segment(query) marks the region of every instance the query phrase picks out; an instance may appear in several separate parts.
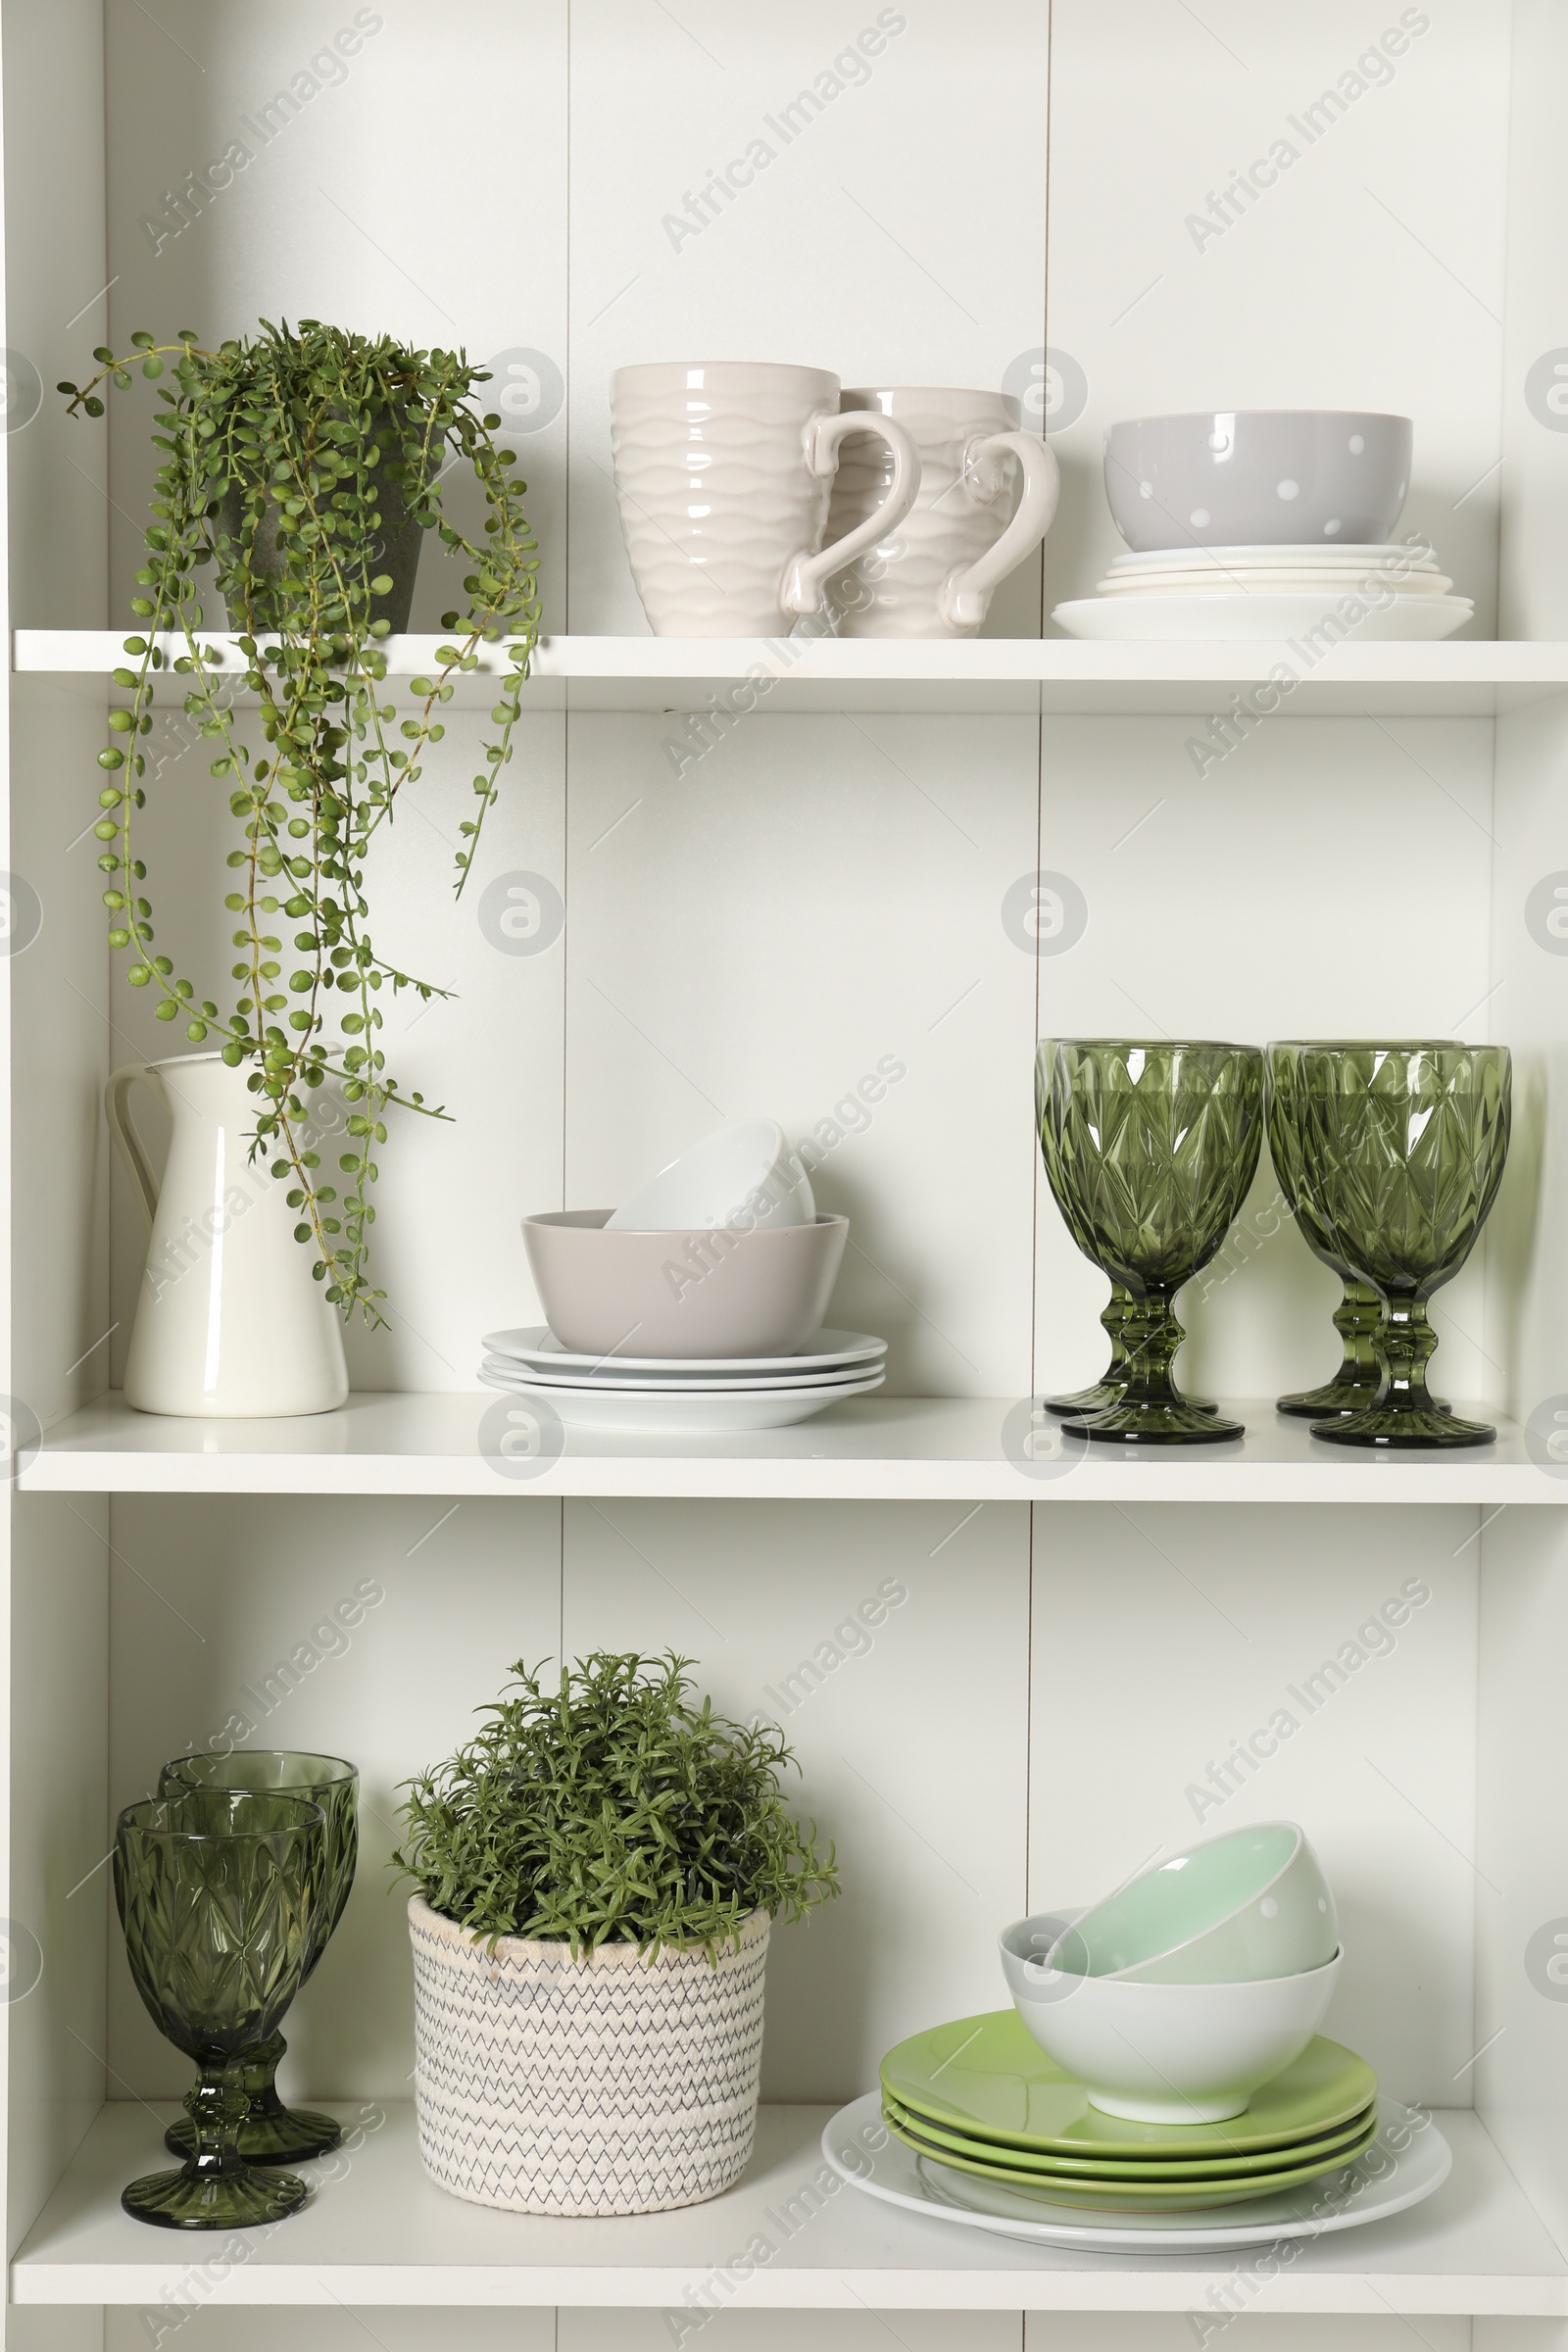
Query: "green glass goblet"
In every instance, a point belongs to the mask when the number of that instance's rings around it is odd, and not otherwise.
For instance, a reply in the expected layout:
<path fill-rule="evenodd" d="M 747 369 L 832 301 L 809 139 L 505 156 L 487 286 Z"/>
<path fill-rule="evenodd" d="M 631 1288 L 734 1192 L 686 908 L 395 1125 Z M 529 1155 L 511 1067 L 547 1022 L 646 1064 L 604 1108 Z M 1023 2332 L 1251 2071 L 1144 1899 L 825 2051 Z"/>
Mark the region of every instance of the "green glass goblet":
<path fill-rule="evenodd" d="M 1138 1316 L 1138 1303 L 1122 1284 L 1111 1282 L 1110 1297 L 1100 1318 L 1111 1346 L 1105 1371 L 1098 1382 L 1078 1392 L 1040 1398 L 1042 1407 L 1059 1419 L 1076 1420 L 1096 1414 L 1121 1402 L 1125 1397 L 1131 1360 L 1122 1335 L 1129 1319 Z M 1194 1411 L 1211 1415 L 1218 1410 L 1212 1401 L 1190 1397 L 1185 1400 Z"/>
<path fill-rule="evenodd" d="M 1112 1278 L 1109 1298 L 1100 1319 L 1109 1344 L 1109 1358 L 1101 1380 L 1078 1392 L 1040 1398 L 1041 1407 L 1059 1419 L 1083 1419 L 1119 1404 L 1125 1396 L 1130 1359 L 1123 1334 L 1129 1318 L 1139 1312 L 1132 1293 Z M 1048 1058 L 1043 1048 L 1036 1057 L 1036 1131 L 1044 1143 L 1049 1071 Z M 1096 1252 L 1087 1238 L 1077 1230 L 1068 1209 L 1061 1209 L 1075 1243 L 1084 1254 L 1093 1260 Z M 1218 1409 L 1213 1403 L 1196 1398 L 1186 1399 L 1193 1410 L 1211 1415 Z"/>
<path fill-rule="evenodd" d="M 1375 1288 L 1360 1281 L 1337 1254 L 1303 1182 L 1299 1141 L 1298 1062 L 1303 1047 L 1299 1042 L 1273 1042 L 1266 1047 L 1264 1069 L 1266 1125 L 1271 1156 L 1282 1193 L 1307 1248 L 1340 1278 L 1344 1293 L 1332 1319 L 1342 1342 L 1342 1364 L 1334 1378 L 1318 1387 L 1277 1397 L 1276 1409 L 1284 1414 L 1317 1420 L 1363 1410 L 1373 1404 L 1383 1378 L 1375 1341 L 1382 1318 L 1382 1301 Z"/>
<path fill-rule="evenodd" d="M 245 2058 L 270 2033 L 300 1984 L 315 1942 L 326 1865 L 325 1820 L 320 1807 L 285 1796 L 207 1791 L 141 1801 L 120 1814 L 114 1853 L 114 1883 L 131 1972 L 144 2004 L 164 2036 L 196 2061 L 201 2074 L 184 2102 L 195 2131 L 195 2150 L 180 2170 L 140 2177 L 122 2191 L 122 2205 L 134 2218 L 162 2227 L 191 2230 L 238 2229 L 281 2219 L 304 2203 L 308 2184 L 295 2174 L 252 2169 L 238 2150 L 237 2133 L 248 2110 Z"/>
<path fill-rule="evenodd" d="M 308 1751 L 240 1748 L 223 1757 L 198 1752 L 164 1765 L 159 1791 L 162 1796 L 201 1788 L 263 1792 L 291 1796 L 320 1806 L 326 1823 L 326 1864 L 318 1935 L 300 1982 L 308 1981 L 339 1922 L 354 1882 L 358 1850 L 357 1824 L 358 1769 L 343 1759 Z M 288 2045 L 275 2030 L 245 2058 L 249 2111 L 237 2133 L 240 2154 L 252 2164 L 289 2164 L 319 2156 L 340 2144 L 342 2127 L 324 2112 L 285 2107 L 275 2087 L 276 2070 Z M 175 2155 L 190 2156 L 196 2141 L 189 2120 L 169 2127 L 164 2142 Z"/>
<path fill-rule="evenodd" d="M 1488 1444 L 1497 1434 L 1491 1425 L 1461 1419 L 1430 1396 L 1426 1368 L 1438 1343 L 1427 1316 L 1430 1297 L 1462 1268 L 1492 1208 L 1506 1161 L 1511 1117 L 1511 1057 L 1506 1048 L 1433 1043 L 1303 1045 L 1298 1059 L 1299 1137 L 1304 1182 L 1338 1257 L 1379 1292 L 1385 1306 L 1377 1341 L 1384 1376 L 1372 1406 L 1312 1429 L 1315 1438 L 1347 1446 L 1432 1450 Z"/>
<path fill-rule="evenodd" d="M 1090 1440 L 1147 1446 L 1217 1443 L 1243 1435 L 1243 1425 L 1205 1411 L 1181 1396 L 1170 1369 L 1184 1335 L 1173 1308 L 1176 1292 L 1216 1255 L 1252 1181 L 1261 1146 L 1261 1056 L 1258 1049 L 1221 1042 L 1050 1040 L 1040 1046 L 1037 1075 L 1043 1152 L 1051 1187 L 1078 1248 L 1130 1295 L 1133 1310 L 1120 1325 L 1127 1360 L 1119 1400 L 1072 1425 Z"/>

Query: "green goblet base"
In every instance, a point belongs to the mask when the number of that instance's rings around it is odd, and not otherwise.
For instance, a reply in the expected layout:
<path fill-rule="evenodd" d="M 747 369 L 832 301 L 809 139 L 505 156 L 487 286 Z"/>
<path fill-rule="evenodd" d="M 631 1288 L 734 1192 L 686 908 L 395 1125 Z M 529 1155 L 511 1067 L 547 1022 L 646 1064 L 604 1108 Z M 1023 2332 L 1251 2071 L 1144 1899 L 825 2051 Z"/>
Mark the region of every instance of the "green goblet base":
<path fill-rule="evenodd" d="M 1276 1400 L 1276 1411 L 1290 1416 L 1315 1420 L 1360 1413 L 1371 1409 L 1381 1386 L 1381 1378 L 1375 1375 L 1369 1380 L 1335 1380 L 1313 1389 L 1285 1396 Z"/>
<path fill-rule="evenodd" d="M 280 2172 L 264 2173 L 248 2170 L 200 2173 L 192 2168 L 144 2176 L 122 2190 L 121 2205 L 131 2217 L 155 2226 L 191 2230 L 234 2229 L 260 2226 L 285 2218 L 299 2209 L 309 2195 L 308 2183 L 296 2175 Z"/>
<path fill-rule="evenodd" d="M 254 2105 L 235 2134 L 239 2155 L 249 2165 L 272 2166 L 308 2161 L 336 2149 L 342 2138 L 342 2126 L 331 2117 L 319 2111 L 290 2109 L 275 2100 L 270 2111 Z M 187 2159 L 195 2154 L 196 2132 L 187 2118 L 171 2126 L 165 2132 L 165 2146 L 173 2154 Z"/>
<path fill-rule="evenodd" d="M 1450 1411 L 1433 1405 L 1420 1409 L 1373 1408 L 1313 1427 L 1311 1435 L 1321 1441 L 1349 1446 L 1395 1450 L 1429 1450 L 1478 1446 L 1495 1442 L 1495 1427 L 1461 1419 Z"/>
<path fill-rule="evenodd" d="M 1102 1413 L 1119 1405 L 1126 1396 L 1127 1382 L 1108 1377 L 1079 1392 L 1054 1397 L 1044 1397 L 1040 1401 L 1044 1409 L 1059 1419 L 1074 1420 Z M 1217 1405 L 1207 1400 L 1186 1399 L 1189 1410 L 1206 1415 L 1217 1414 Z"/>
<path fill-rule="evenodd" d="M 1245 1425 L 1219 1416 L 1215 1407 L 1181 1399 L 1171 1402 L 1125 1402 L 1086 1420 L 1072 1422 L 1073 1434 L 1102 1443 L 1156 1446 L 1224 1443 L 1245 1436 Z"/>

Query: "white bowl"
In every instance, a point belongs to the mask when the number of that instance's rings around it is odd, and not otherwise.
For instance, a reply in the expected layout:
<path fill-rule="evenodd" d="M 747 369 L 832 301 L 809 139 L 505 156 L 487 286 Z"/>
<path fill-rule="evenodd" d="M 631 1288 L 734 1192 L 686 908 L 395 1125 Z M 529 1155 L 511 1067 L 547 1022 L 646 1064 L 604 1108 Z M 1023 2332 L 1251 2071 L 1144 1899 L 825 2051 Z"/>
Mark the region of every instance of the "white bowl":
<path fill-rule="evenodd" d="M 999 1939 L 1003 1965 L 1016 2009 L 1030 2034 L 1050 2057 L 1082 2083 L 1092 2105 L 1114 2116 L 1157 2125 L 1220 2121 L 1244 2112 L 1252 2093 L 1296 2059 L 1315 2035 L 1331 2002 L 1342 1955 L 1303 1975 L 1242 1984 L 1169 1984 L 1077 1976 L 1052 1969 L 1038 1958 L 1038 1936 L 1049 1923 L 1037 1918 L 1016 1921 Z"/>
<path fill-rule="evenodd" d="M 606 1231 L 683 1231 L 809 1225 L 817 1211 L 808 1178 L 797 1159 L 791 1164 L 782 1128 L 772 1119 L 752 1119 L 710 1134 L 639 1186 L 609 1218 Z"/>

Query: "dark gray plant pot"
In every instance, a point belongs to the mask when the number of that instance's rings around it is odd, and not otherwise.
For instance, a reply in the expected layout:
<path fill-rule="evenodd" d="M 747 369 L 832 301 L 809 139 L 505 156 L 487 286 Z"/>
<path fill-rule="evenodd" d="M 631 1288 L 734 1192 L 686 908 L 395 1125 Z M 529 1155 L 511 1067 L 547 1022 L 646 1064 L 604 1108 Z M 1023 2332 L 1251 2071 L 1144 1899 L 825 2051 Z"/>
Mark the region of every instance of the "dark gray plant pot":
<path fill-rule="evenodd" d="M 386 621 L 393 635 L 408 630 L 421 546 L 426 533 L 416 518 L 409 518 L 402 490 L 388 480 L 380 499 L 381 527 L 373 554 L 373 571 L 388 575 L 393 583 L 389 592 L 370 601 L 369 619 Z M 276 527 L 278 508 L 270 500 L 252 550 L 252 566 L 265 580 L 275 581 L 280 575 Z M 233 540 L 240 536 L 244 484 L 232 481 L 219 505 L 218 527 Z M 276 625 L 258 600 L 256 625 L 266 630 Z M 240 616 L 229 611 L 230 627 L 239 625 Z"/>

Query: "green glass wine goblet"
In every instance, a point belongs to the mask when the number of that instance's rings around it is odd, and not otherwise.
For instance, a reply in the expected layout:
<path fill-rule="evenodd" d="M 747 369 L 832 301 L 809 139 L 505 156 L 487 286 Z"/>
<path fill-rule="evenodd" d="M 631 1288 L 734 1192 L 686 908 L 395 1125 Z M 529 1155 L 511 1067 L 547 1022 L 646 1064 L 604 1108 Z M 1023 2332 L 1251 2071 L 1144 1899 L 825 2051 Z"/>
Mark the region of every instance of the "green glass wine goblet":
<path fill-rule="evenodd" d="M 1119 1404 L 1125 1396 L 1130 1359 L 1123 1334 L 1129 1318 L 1138 1314 L 1137 1300 L 1121 1283 L 1111 1279 L 1108 1300 L 1100 1317 L 1109 1344 L 1109 1357 L 1104 1371 L 1098 1382 L 1077 1392 L 1039 1398 L 1042 1408 L 1060 1419 L 1084 1419 Z M 1036 1130 L 1043 1148 L 1049 1072 L 1047 1057 L 1042 1048 L 1036 1062 Z M 1069 1211 L 1064 1205 L 1061 1211 L 1079 1250 L 1093 1260 L 1096 1253 L 1087 1239 L 1075 1227 Z M 1196 1411 L 1212 1415 L 1218 1407 L 1210 1401 L 1190 1397 L 1185 1400 Z"/>
<path fill-rule="evenodd" d="M 1134 1312 L 1123 1320 L 1121 1336 L 1128 1359 L 1120 1400 L 1069 1426 L 1092 1441 L 1151 1446 L 1217 1443 L 1243 1435 L 1243 1425 L 1198 1408 L 1175 1388 L 1171 1366 L 1184 1335 L 1173 1307 L 1177 1291 L 1214 1257 L 1244 1200 L 1257 1164 L 1263 1132 L 1260 1050 L 1227 1043 L 1067 1039 L 1042 1043 L 1037 1067 L 1043 1152 L 1051 1187 L 1078 1248 L 1131 1295 Z"/>
<path fill-rule="evenodd" d="M 1379 1292 L 1385 1308 L 1376 1343 L 1384 1372 L 1376 1400 L 1364 1410 L 1313 1427 L 1313 1437 L 1344 1446 L 1396 1449 L 1439 1449 L 1488 1444 L 1497 1433 L 1442 1407 L 1429 1391 L 1426 1368 L 1438 1343 L 1427 1316 L 1430 1297 L 1462 1268 L 1493 1205 L 1507 1158 L 1511 1115 L 1511 1057 L 1505 1047 L 1424 1042 L 1303 1045 L 1298 1060 L 1299 1139 L 1305 1184 L 1338 1257 Z"/>
<path fill-rule="evenodd" d="M 1382 1320 L 1382 1301 L 1375 1288 L 1360 1281 L 1339 1257 L 1306 1190 L 1300 1161 L 1298 1080 L 1300 1042 L 1277 1041 L 1266 1046 L 1264 1069 L 1266 1128 L 1273 1164 L 1284 1199 L 1307 1247 L 1342 1281 L 1342 1298 L 1332 1319 L 1343 1345 L 1341 1368 L 1327 1384 L 1276 1398 L 1276 1410 L 1289 1415 L 1318 1420 L 1367 1409 L 1374 1401 L 1383 1379 L 1375 1337 Z"/>
<path fill-rule="evenodd" d="M 318 1936 L 300 1983 L 308 1981 L 340 1920 L 354 1882 L 358 1855 L 357 1811 L 359 1774 L 352 1762 L 310 1751 L 240 1749 L 225 1755 L 190 1754 L 163 1766 L 159 1794 L 203 1788 L 278 1793 L 319 1805 L 325 1818 L 327 1857 Z M 285 2107 L 275 2087 L 276 2070 L 288 2045 L 275 2029 L 245 2060 L 250 2109 L 238 2132 L 239 2153 L 252 2164 L 287 2164 L 309 2160 L 339 2145 L 342 2126 L 324 2112 Z M 196 2143 L 193 2127 L 187 2119 L 170 2127 L 165 2143 L 175 2155 L 190 2156 Z"/>
<path fill-rule="evenodd" d="M 326 1863 L 326 1827 L 321 1807 L 290 1797 L 218 1790 L 144 1800 L 120 1814 L 114 1852 L 114 1883 L 131 1972 L 142 2000 L 161 2033 L 199 2065 L 199 2080 L 184 2101 L 195 2131 L 195 2150 L 180 2170 L 140 2177 L 122 2191 L 122 2205 L 132 2217 L 157 2226 L 194 2230 L 244 2228 L 281 2219 L 304 2203 L 308 2184 L 294 2173 L 254 2170 L 241 2155 L 235 2137 L 248 2110 L 245 2057 L 270 2033 L 299 1985 L 317 1936 Z"/>

